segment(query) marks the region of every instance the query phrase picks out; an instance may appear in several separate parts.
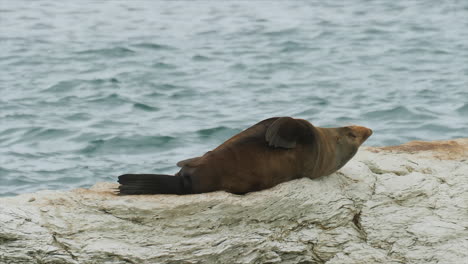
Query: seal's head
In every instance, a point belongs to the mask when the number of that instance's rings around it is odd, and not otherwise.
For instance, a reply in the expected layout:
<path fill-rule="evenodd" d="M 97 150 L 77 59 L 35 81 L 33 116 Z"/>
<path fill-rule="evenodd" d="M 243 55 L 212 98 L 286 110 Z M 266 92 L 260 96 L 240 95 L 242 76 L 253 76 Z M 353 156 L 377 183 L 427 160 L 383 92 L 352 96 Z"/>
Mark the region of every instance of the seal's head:
<path fill-rule="evenodd" d="M 339 169 L 345 165 L 356 153 L 359 147 L 364 141 L 372 135 L 372 130 L 368 128 L 360 126 L 349 126 L 345 127 L 335 128 L 336 150 L 336 161 L 337 169 Z"/>

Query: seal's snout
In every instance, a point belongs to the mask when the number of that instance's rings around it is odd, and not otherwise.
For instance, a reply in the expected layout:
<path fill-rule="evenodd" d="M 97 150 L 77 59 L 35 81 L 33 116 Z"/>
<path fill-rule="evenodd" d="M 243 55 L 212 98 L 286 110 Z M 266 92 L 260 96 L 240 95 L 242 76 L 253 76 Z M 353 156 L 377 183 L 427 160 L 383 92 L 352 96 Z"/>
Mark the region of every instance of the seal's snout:
<path fill-rule="evenodd" d="M 351 126 L 352 130 L 359 135 L 359 138 L 361 138 L 361 144 L 369 138 L 373 133 L 374 132 L 370 129 L 365 127 L 359 126 Z"/>
<path fill-rule="evenodd" d="M 365 133 L 363 137 L 363 142 L 369 138 L 373 133 L 372 129 L 367 128 L 363 127 L 366 129 Z"/>

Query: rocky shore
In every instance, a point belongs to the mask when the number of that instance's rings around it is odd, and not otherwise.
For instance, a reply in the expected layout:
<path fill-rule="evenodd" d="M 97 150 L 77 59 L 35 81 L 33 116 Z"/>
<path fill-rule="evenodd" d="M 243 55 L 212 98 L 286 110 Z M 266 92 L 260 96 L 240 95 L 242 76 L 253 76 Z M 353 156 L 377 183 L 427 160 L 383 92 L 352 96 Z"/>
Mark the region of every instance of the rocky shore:
<path fill-rule="evenodd" d="M 468 138 L 447 141 L 421 142 L 417 141 L 398 146 L 384 147 L 364 147 L 340 172 L 314 180 L 303 179 L 281 184 L 271 189 L 241 196 L 220 192 L 196 195 L 177 196 L 172 195 L 116 196 L 113 192 L 117 183 L 99 183 L 89 189 L 78 189 L 70 191 L 44 191 L 0 199 L 0 263 L 220 263 L 415 263 L 466 263 L 468 256 Z"/>

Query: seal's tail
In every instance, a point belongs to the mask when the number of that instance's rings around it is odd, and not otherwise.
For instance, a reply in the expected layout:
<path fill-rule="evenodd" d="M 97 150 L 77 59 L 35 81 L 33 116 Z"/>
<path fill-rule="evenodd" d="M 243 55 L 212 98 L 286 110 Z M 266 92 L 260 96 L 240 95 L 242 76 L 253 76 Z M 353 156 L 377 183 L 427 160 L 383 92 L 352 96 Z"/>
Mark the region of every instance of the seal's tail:
<path fill-rule="evenodd" d="M 150 174 L 125 174 L 118 177 L 118 182 L 120 183 L 119 190 L 119 195 L 128 195 L 151 194 L 185 194 L 189 193 L 189 185 L 185 182 L 183 177 L 170 175 Z"/>

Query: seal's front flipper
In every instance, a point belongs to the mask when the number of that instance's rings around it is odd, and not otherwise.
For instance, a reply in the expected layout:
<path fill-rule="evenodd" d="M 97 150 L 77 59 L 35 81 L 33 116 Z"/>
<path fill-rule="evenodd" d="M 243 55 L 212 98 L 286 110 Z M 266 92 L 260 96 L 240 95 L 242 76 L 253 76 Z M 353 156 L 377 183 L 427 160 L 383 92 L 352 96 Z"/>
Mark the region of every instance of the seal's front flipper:
<path fill-rule="evenodd" d="M 271 147 L 294 148 L 298 141 L 311 140 L 313 137 L 313 126 L 305 120 L 300 119 L 296 119 L 289 117 L 280 117 L 271 124 L 267 129 L 265 136 L 266 140 Z"/>
<path fill-rule="evenodd" d="M 119 195 L 128 195 L 151 194 L 186 194 L 191 193 L 191 185 L 189 180 L 178 175 L 175 176 L 171 175 L 147 174 L 126 174 L 118 177 L 118 182 L 120 183 L 119 190 Z"/>

